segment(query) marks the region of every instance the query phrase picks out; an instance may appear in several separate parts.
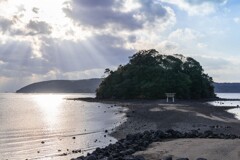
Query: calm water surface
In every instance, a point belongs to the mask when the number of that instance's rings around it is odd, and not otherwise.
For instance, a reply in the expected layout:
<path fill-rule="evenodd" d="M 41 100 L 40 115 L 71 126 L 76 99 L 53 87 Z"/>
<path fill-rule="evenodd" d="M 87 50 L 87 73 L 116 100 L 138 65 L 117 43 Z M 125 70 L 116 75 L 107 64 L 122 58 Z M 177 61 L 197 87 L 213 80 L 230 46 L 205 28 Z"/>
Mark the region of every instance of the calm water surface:
<path fill-rule="evenodd" d="M 114 106 L 110 104 L 92 103 L 77 101 L 66 100 L 63 98 L 86 97 L 95 96 L 92 94 L 0 94 L 0 160 L 10 159 L 8 160 L 17 159 L 67 159 L 74 158 L 91 151 L 97 147 L 102 147 L 117 141 L 109 136 L 104 137 L 106 129 L 111 130 L 125 120 L 124 114 L 119 112 L 123 110 L 120 106 Z M 73 155 L 72 150 L 80 149 L 84 152 Z M 64 153 L 67 153 L 67 156 L 60 156 Z"/>
<path fill-rule="evenodd" d="M 215 101 L 210 103 L 212 104 L 212 105 L 220 107 L 223 106 L 235 107 L 239 107 L 240 105 L 240 101 Z M 217 96 L 221 98 L 232 99 L 240 99 L 240 93 L 217 93 Z M 240 120 L 240 108 L 235 108 L 233 109 L 229 109 L 228 111 L 229 113 L 233 113 L 234 114 L 236 118 Z"/>

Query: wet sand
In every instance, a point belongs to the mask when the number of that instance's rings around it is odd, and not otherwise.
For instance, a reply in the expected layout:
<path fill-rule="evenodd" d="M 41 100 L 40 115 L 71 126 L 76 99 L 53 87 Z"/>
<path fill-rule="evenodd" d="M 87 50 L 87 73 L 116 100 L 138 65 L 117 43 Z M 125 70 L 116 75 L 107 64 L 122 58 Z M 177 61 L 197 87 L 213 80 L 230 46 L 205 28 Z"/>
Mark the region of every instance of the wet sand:
<path fill-rule="evenodd" d="M 239 160 L 240 158 L 240 140 L 238 139 L 230 140 L 220 139 L 222 140 L 216 139 L 177 139 L 175 140 L 171 140 L 163 142 L 157 142 L 153 143 L 149 146 L 147 150 L 138 152 L 134 154 L 135 156 L 140 155 L 144 156 L 146 160 L 158 160 L 172 155 L 173 160 L 177 159 L 178 158 L 188 158 L 191 160 L 195 160 L 198 158 L 204 158 L 210 160 L 228 160 L 226 159 L 235 160 Z"/>
<path fill-rule="evenodd" d="M 175 103 L 165 103 L 165 101 L 145 101 L 136 103 L 130 102 L 120 102 L 122 106 L 128 108 L 128 112 L 126 113 L 128 120 L 123 124 L 117 128 L 115 132 L 111 134 L 118 139 L 124 138 L 127 134 L 131 133 L 132 134 L 145 131 L 146 130 L 154 130 L 158 129 L 164 131 L 168 129 L 172 129 L 177 130 L 182 132 L 189 131 L 196 129 L 200 131 L 212 130 L 214 132 L 219 133 L 223 133 L 240 134 L 240 121 L 235 118 L 233 114 L 227 112 L 226 109 L 231 109 L 228 107 L 215 107 L 208 104 L 209 103 L 194 101 L 196 102 L 183 101 Z"/>
<path fill-rule="evenodd" d="M 147 102 L 129 103 L 122 103 L 122 106 L 129 108 L 127 114 L 128 119 L 125 123 L 118 127 L 112 135 L 118 139 L 124 138 L 128 134 L 133 134 L 147 130 L 155 130 L 159 129 L 164 131 L 170 129 L 179 130 L 177 131 L 185 132 L 193 130 L 197 130 L 203 132 L 207 130 L 211 130 L 215 133 L 219 133 L 240 135 L 240 121 L 235 118 L 234 115 L 225 111 L 230 107 L 215 107 L 203 102 L 194 101 L 190 102 L 179 102 L 172 104 L 168 104 L 163 101 L 154 101 L 150 102 L 146 101 Z M 145 157 L 145 159 L 151 160 L 160 159 L 169 155 L 173 155 L 173 159 L 186 157 L 190 159 L 205 158 L 209 160 L 229 159 L 236 160 L 240 160 L 240 140 L 210 139 L 172 139 L 165 142 L 156 142 L 150 145 L 147 150 L 135 153 L 135 155 L 141 155 Z"/>

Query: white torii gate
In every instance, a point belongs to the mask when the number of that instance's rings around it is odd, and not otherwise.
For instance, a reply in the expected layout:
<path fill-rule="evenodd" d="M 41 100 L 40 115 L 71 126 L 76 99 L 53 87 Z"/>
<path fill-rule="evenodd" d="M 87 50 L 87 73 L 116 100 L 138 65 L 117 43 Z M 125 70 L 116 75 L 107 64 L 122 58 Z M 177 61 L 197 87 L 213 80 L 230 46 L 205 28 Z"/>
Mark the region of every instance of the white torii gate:
<path fill-rule="evenodd" d="M 173 98 L 172 99 L 173 104 L 175 101 L 174 96 L 175 98 L 175 93 L 165 93 L 166 97 L 167 97 L 166 102 L 168 103 L 169 102 L 169 98 Z"/>

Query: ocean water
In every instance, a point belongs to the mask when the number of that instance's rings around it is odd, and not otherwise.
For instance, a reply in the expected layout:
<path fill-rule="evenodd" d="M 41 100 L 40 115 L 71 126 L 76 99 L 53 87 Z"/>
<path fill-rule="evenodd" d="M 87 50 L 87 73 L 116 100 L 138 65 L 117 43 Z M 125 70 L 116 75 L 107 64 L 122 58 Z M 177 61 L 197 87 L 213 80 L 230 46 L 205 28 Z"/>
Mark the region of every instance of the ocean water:
<path fill-rule="evenodd" d="M 232 108 L 228 110 L 226 110 L 230 113 L 234 114 L 236 118 L 240 120 L 240 110 L 239 105 L 240 107 L 240 101 L 238 100 L 231 101 L 231 100 L 229 101 L 217 101 L 211 102 L 209 103 L 215 106 L 220 107 L 224 106 L 225 107 L 230 107 Z M 221 98 L 230 99 L 240 99 L 240 93 L 217 93 L 217 96 Z M 235 108 L 231 109 L 233 108 L 231 107 L 237 107 Z"/>
<path fill-rule="evenodd" d="M 102 147 L 115 142 L 117 140 L 107 135 L 104 130 L 111 131 L 126 120 L 123 112 L 121 112 L 123 108 L 112 104 L 90 103 L 82 101 L 67 100 L 64 98 L 87 97 L 94 97 L 94 94 L 21 94 L 8 93 L 4 94 L 0 94 L 0 159 L 3 160 L 36 159 L 53 160 L 57 159 L 59 160 L 75 158 L 81 155 L 85 155 L 89 152 L 93 151 L 96 147 Z M 74 150 L 78 150 L 81 149 L 81 153 L 73 153 Z"/>

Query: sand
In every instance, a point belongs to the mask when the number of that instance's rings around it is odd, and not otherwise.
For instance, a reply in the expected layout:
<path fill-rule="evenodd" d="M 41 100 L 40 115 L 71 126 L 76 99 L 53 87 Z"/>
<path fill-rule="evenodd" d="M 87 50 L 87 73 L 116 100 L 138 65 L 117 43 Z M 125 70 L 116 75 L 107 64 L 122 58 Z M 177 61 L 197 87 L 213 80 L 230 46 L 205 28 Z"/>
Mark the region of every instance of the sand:
<path fill-rule="evenodd" d="M 158 129 L 163 130 L 172 129 L 184 132 L 190 131 L 194 129 L 203 132 L 207 130 L 210 130 L 216 133 L 219 133 L 240 135 L 240 121 L 232 114 L 227 112 L 228 107 L 214 107 L 205 102 L 191 101 L 179 102 L 172 104 L 168 104 L 163 101 L 144 101 L 135 103 L 132 102 L 128 103 L 122 103 L 121 105 L 128 108 L 128 112 L 127 113 L 128 119 L 125 123 L 118 127 L 112 135 L 118 139 L 124 138 L 129 133 L 133 134 L 147 130 L 154 130 Z M 240 140 L 209 139 L 177 139 L 164 142 L 156 142 L 150 145 L 146 151 L 135 153 L 138 155 L 143 155 L 148 160 L 158 160 L 167 155 L 173 155 L 175 159 L 187 157 L 191 160 L 201 157 L 210 160 L 224 160 L 228 159 L 235 160 L 240 160 Z"/>
<path fill-rule="evenodd" d="M 239 160 L 240 158 L 240 141 L 239 139 L 235 140 L 205 139 L 175 139 L 177 140 L 173 140 L 162 142 L 157 142 L 153 143 L 149 146 L 147 150 L 138 152 L 133 155 L 142 155 L 148 160 L 158 160 L 164 157 L 171 155 L 173 155 L 173 159 L 180 158 L 189 158 L 190 160 L 194 160 L 198 158 L 205 158 L 209 160 Z"/>
<path fill-rule="evenodd" d="M 236 119 L 234 115 L 226 111 L 230 107 L 216 107 L 212 106 L 205 101 L 178 101 L 175 103 L 167 103 L 163 100 L 149 100 L 151 101 L 143 100 L 144 101 L 136 100 L 129 101 L 100 101 L 103 103 L 108 103 L 120 105 L 127 108 L 126 116 L 128 117 L 127 121 L 115 129 L 115 130 L 111 135 L 118 139 L 125 138 L 127 134 L 133 134 L 149 130 L 156 130 L 158 129 L 164 131 L 171 129 L 177 130 L 181 132 L 188 132 L 192 130 L 198 130 L 199 132 L 203 132 L 207 130 L 210 130 L 215 133 L 219 133 L 240 135 L 240 120 Z M 187 157 L 191 160 L 195 160 L 197 158 L 206 158 L 209 160 L 224 160 L 228 159 L 235 160 L 240 160 L 240 139 L 231 140 L 221 139 L 200 139 L 196 138 L 194 139 L 177 139 L 152 143 L 147 149 L 147 150 L 135 153 L 135 155 L 143 155 L 148 160 L 160 160 L 163 156 L 173 155 L 174 159 Z"/>

